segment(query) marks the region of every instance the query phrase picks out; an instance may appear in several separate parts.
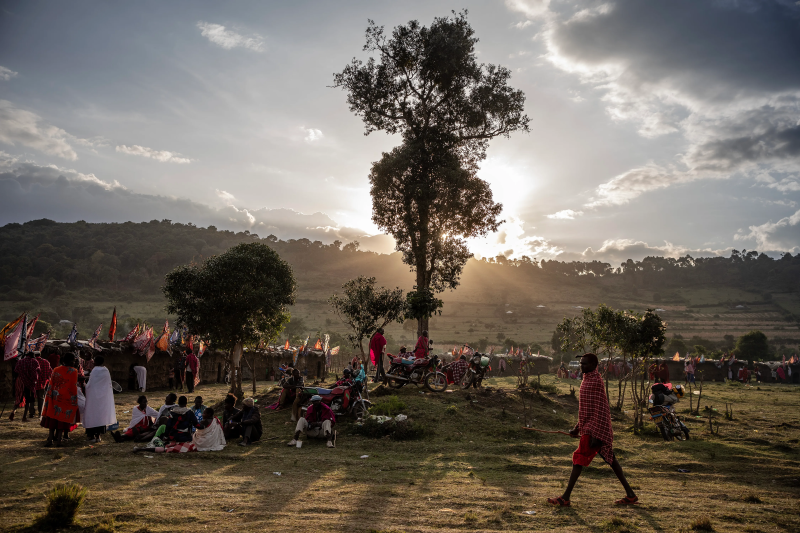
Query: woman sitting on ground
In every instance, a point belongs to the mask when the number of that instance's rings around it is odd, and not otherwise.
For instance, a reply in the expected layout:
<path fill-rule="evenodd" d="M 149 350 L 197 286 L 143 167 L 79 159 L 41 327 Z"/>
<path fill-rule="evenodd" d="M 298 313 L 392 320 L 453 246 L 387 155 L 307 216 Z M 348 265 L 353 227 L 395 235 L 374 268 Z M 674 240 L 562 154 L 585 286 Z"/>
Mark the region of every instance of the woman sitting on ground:
<path fill-rule="evenodd" d="M 137 405 L 132 410 L 132 418 L 127 428 L 122 432 L 118 431 L 112 432 L 112 436 L 117 443 L 132 440 L 136 442 L 145 442 L 150 440 L 155 436 L 156 430 L 154 422 L 158 416 L 158 412 L 148 406 L 148 401 L 146 396 L 142 395 L 137 400 Z"/>

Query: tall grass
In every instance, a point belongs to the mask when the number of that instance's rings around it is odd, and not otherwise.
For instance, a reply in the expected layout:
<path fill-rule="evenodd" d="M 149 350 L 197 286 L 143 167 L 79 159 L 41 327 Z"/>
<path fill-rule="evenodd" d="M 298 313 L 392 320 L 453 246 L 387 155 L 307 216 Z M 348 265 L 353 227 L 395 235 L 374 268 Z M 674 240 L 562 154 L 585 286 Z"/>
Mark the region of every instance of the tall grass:
<path fill-rule="evenodd" d="M 37 520 L 37 526 L 48 529 L 63 528 L 71 526 L 75 523 L 77 514 L 84 502 L 89 490 L 80 485 L 72 483 L 66 483 L 64 484 L 58 484 L 50 490 L 47 496 L 47 505 L 45 514 Z"/>

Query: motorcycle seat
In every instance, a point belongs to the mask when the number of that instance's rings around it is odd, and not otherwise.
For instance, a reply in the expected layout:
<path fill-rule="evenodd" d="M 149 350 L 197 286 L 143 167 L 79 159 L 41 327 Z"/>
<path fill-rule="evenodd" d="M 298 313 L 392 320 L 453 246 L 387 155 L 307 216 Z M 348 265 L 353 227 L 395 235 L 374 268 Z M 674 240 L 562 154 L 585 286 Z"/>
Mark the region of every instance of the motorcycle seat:
<path fill-rule="evenodd" d="M 315 393 L 321 396 L 329 395 L 334 391 L 330 389 L 317 388 L 316 390 L 317 392 Z"/>
<path fill-rule="evenodd" d="M 404 365 L 413 365 L 415 362 L 415 360 L 405 359 L 401 359 L 401 363 Z"/>

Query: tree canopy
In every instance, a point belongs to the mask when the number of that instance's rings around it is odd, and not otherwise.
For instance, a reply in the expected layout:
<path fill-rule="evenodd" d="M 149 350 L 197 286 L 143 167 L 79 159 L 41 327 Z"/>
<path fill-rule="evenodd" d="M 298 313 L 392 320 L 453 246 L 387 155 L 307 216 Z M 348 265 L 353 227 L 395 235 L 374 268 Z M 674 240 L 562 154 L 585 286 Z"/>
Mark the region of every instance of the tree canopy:
<path fill-rule="evenodd" d="M 403 143 L 374 163 L 370 175 L 374 223 L 394 237 L 406 263 L 416 272 L 417 290 L 432 289 L 437 292 L 456 287 L 464 265 L 471 256 L 464 239 L 497 230 L 502 206 L 494 202 L 488 183 L 477 177 L 478 163 L 485 158 L 489 141 L 495 137 L 528 130 L 528 117 L 523 114 L 525 94 L 508 86 L 510 71 L 502 66 L 478 64 L 474 47 L 477 40 L 464 11 L 449 17 L 436 17 L 429 28 L 414 20 L 395 28 L 388 38 L 383 29 L 370 20 L 363 51 L 378 54 L 364 62 L 356 58 L 334 77 L 334 86 L 347 90 L 350 110 L 363 119 L 366 134 L 379 130 L 402 135 Z M 427 318 L 420 316 L 418 330 L 426 329 Z"/>
<path fill-rule="evenodd" d="M 350 329 L 347 338 L 354 348 L 359 348 L 363 359 L 365 354 L 362 340 L 371 336 L 376 330 L 396 321 L 402 322 L 405 311 L 405 303 L 402 289 L 390 289 L 376 286 L 376 278 L 360 276 L 342 285 L 343 295 L 334 294 L 329 298 L 329 302 L 338 316 Z"/>
<path fill-rule="evenodd" d="M 177 316 L 178 323 L 186 325 L 191 333 L 199 335 L 216 348 L 232 350 L 236 344 L 247 345 L 275 339 L 289 319 L 288 306 L 294 304 L 296 284 L 291 267 L 269 246 L 259 243 L 243 243 L 233 247 L 221 255 L 210 257 L 202 263 L 178 267 L 166 275 L 163 291 L 168 303 L 166 308 L 168 312 Z"/>
<path fill-rule="evenodd" d="M 762 332 L 758 330 L 753 330 L 743 335 L 737 339 L 735 353 L 738 358 L 752 361 L 755 360 L 764 360 L 770 355 L 770 351 L 768 343 L 767 336 Z"/>

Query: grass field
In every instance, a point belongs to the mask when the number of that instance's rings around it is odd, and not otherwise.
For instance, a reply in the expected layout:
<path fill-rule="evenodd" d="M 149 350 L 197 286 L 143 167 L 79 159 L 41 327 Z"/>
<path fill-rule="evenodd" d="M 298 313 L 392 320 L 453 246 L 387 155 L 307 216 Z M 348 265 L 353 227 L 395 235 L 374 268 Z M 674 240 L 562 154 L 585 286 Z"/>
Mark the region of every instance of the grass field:
<path fill-rule="evenodd" d="M 511 378 L 490 378 L 487 391 L 432 394 L 408 387 L 392 393 L 374 389 L 372 401 L 396 403 L 425 434 L 417 440 L 372 439 L 353 434 L 354 421 L 341 420 L 336 449 L 326 449 L 323 441 L 309 441 L 300 449 L 286 447 L 293 429 L 286 412 L 264 413 L 265 441 L 245 449 L 231 444 L 222 452 L 159 455 L 131 454 L 132 444 L 87 444 L 79 431 L 65 448 L 43 448 L 45 431 L 35 423 L 0 421 L 1 530 L 34 532 L 33 521 L 45 508 L 44 494 L 57 482 L 74 481 L 90 489 L 75 531 L 166 532 L 193 531 L 331 531 L 354 532 L 533 531 L 618 532 L 637 531 L 702 531 L 704 518 L 715 532 L 791 532 L 800 530 L 800 422 L 800 387 L 777 385 L 747 387 L 717 383 L 705 384 L 700 418 L 687 416 L 692 438 L 686 442 L 664 443 L 651 427 L 640 437 L 629 432 L 630 418 L 615 414 L 615 451 L 642 504 L 618 509 L 611 502 L 624 494 L 610 469 L 598 459 L 579 480 L 571 508 L 549 508 L 544 499 L 562 493 L 570 470 L 575 441 L 559 435 L 548 435 L 522 430 L 525 421 L 544 429 L 567 429 L 577 417 L 577 400 L 569 391 L 577 383 L 544 376 L 542 395 L 531 394 L 523 402 Z M 135 394 L 117 394 L 117 415 L 125 427 Z M 197 388 L 208 406 L 221 400 L 226 390 L 216 385 Z M 259 383 L 262 407 L 276 394 L 267 383 Z M 150 392 L 151 405 L 158 408 L 167 392 Z M 725 403 L 733 404 L 733 420 L 725 418 Z M 688 411 L 688 398 L 683 398 L 678 411 Z M 714 434 L 708 430 L 709 413 L 716 425 Z"/>

